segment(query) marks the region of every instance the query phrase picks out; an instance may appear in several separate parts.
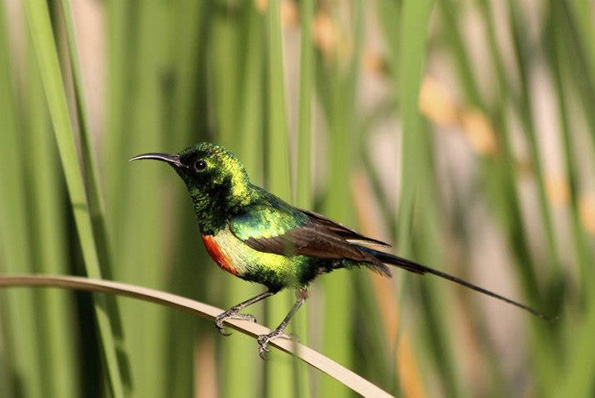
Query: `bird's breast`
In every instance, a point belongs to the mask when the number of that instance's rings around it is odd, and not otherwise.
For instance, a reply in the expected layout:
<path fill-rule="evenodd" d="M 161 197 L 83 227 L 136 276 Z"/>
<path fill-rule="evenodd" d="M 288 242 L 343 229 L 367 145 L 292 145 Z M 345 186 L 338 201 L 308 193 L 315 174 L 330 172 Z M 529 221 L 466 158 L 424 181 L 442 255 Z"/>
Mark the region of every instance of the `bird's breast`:
<path fill-rule="evenodd" d="M 215 236 L 202 234 L 201 236 L 206 249 L 209 255 L 218 266 L 224 270 L 234 275 L 239 275 L 239 271 L 236 266 L 234 266 L 232 259 L 227 252 L 225 245 L 226 242 L 216 238 Z"/>
<path fill-rule="evenodd" d="M 300 286 L 304 279 L 313 279 L 302 274 L 310 274 L 310 260 L 303 256 L 287 256 L 255 250 L 236 237 L 228 227 L 219 231 L 214 235 L 201 235 L 205 247 L 210 256 L 220 268 L 243 279 L 263 284 L 267 286 L 279 288 L 289 285 Z"/>

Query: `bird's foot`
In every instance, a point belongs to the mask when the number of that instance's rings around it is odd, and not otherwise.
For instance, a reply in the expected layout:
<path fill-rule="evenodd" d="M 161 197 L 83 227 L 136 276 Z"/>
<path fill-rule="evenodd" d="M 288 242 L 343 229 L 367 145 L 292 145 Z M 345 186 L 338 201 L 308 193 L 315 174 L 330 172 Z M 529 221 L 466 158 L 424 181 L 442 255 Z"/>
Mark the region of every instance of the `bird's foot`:
<path fill-rule="evenodd" d="M 239 313 L 239 309 L 231 307 L 232 308 L 218 316 L 215 321 L 215 325 L 221 335 L 228 336 L 232 334 L 225 331 L 223 324 L 224 321 L 228 319 L 245 320 L 245 321 L 256 322 L 256 318 L 250 314 L 245 314 Z"/>
<path fill-rule="evenodd" d="M 266 358 L 266 352 L 271 351 L 267 347 L 269 342 L 277 338 L 281 337 L 285 337 L 282 330 L 275 330 L 269 334 L 259 335 L 257 339 L 259 346 L 259 355 L 264 361 Z"/>

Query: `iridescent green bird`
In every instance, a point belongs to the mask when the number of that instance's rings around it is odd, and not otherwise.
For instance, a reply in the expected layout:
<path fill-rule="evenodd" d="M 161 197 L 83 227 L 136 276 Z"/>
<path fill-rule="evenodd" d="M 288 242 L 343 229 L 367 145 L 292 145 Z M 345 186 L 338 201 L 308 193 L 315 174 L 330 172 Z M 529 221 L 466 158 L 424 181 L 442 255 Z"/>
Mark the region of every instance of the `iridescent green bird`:
<path fill-rule="evenodd" d="M 269 342 L 282 334 L 290 319 L 305 301 L 309 284 L 319 275 L 343 268 L 365 267 L 390 278 L 391 274 L 388 264 L 419 274 L 433 274 L 514 305 L 541 317 L 545 317 L 531 308 L 447 274 L 394 255 L 367 247 L 371 245 L 389 247 L 386 243 L 364 236 L 345 226 L 314 212 L 294 207 L 267 191 L 251 183 L 243 165 L 233 154 L 221 146 L 203 142 L 188 148 L 177 154 L 149 153 L 136 156 L 130 160 L 152 159 L 166 162 L 176 171 L 186 184 L 192 201 L 202 239 L 208 253 L 220 268 L 242 279 L 264 285 L 268 290 L 232 307 L 217 317 L 215 324 L 221 334 L 227 335 L 222 322 L 227 319 L 256 320 L 252 315 L 240 313 L 246 307 L 273 295 L 285 288 L 292 288 L 298 291 L 296 302 L 286 317 L 273 332 L 258 337 L 259 353 L 263 360 Z"/>

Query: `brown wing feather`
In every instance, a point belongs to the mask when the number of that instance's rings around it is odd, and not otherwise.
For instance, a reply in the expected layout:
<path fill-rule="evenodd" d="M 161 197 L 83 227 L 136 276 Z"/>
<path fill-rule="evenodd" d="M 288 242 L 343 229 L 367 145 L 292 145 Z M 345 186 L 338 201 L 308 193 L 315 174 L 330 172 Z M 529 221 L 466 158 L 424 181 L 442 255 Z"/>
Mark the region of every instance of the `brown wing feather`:
<path fill-rule="evenodd" d="M 344 225 L 315 212 L 298 208 L 298 210 L 308 215 L 313 223 L 323 225 L 330 230 L 346 240 L 351 240 L 369 244 L 390 247 L 388 243 L 362 235 Z"/>
<path fill-rule="evenodd" d="M 267 238 L 251 238 L 244 240 L 247 245 L 258 251 L 287 255 L 302 255 L 324 259 L 335 260 L 347 259 L 356 262 L 369 263 L 374 270 L 385 275 L 390 275 L 390 270 L 379 260 L 371 254 L 348 242 L 344 236 L 347 233 L 337 233 L 336 228 L 330 229 L 327 223 L 319 222 L 314 219 L 304 225 L 288 230 L 283 235 Z M 348 236 L 360 235 L 354 232 Z"/>

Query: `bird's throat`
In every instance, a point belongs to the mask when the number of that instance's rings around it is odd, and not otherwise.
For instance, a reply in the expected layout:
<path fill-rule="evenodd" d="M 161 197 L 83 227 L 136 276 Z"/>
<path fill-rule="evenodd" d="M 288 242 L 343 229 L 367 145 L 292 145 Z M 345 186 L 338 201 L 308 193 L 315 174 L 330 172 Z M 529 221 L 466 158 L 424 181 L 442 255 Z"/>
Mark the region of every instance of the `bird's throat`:
<path fill-rule="evenodd" d="M 207 189 L 202 189 L 189 187 L 189 192 L 191 197 L 199 228 L 202 234 L 214 235 L 225 228 L 230 217 L 250 202 L 250 197 L 246 195 L 242 196 L 233 195 L 229 185 L 223 184 L 224 185 L 212 186 Z"/>
<path fill-rule="evenodd" d="M 225 227 L 229 216 L 224 206 L 217 202 L 204 197 L 193 197 L 194 210 L 197 218 L 197 221 L 201 234 L 212 235 L 216 234 Z"/>

